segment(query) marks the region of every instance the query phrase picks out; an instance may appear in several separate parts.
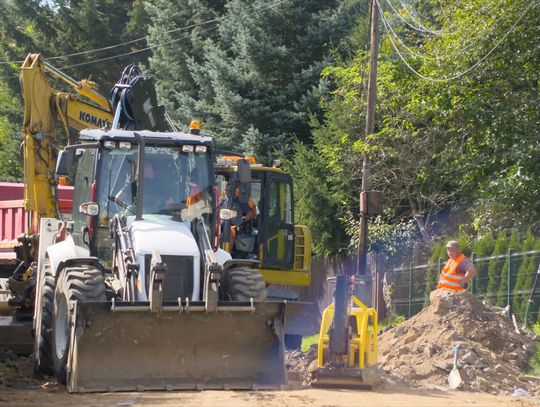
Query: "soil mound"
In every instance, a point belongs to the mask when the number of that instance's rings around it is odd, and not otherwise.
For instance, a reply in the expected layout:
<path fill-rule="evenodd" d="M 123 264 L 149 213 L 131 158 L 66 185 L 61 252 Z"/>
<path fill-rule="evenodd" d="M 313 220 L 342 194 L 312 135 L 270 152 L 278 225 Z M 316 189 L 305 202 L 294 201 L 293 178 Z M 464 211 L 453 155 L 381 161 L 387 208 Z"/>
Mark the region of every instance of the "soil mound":
<path fill-rule="evenodd" d="M 460 345 L 458 356 L 458 367 L 462 380 L 461 388 L 465 390 L 474 390 L 498 394 L 511 394 L 517 389 L 521 388 L 533 395 L 540 395 L 540 379 L 527 375 L 528 362 L 536 347 L 536 338 L 529 333 L 517 333 L 513 324 L 507 316 L 503 316 L 494 308 L 481 302 L 473 295 L 466 291 L 436 290 L 430 295 L 430 305 L 413 317 L 397 327 L 383 333 L 379 338 L 380 363 L 384 370 L 403 381 L 425 387 L 448 387 L 447 377 L 453 367 L 453 350 L 456 345 Z"/>

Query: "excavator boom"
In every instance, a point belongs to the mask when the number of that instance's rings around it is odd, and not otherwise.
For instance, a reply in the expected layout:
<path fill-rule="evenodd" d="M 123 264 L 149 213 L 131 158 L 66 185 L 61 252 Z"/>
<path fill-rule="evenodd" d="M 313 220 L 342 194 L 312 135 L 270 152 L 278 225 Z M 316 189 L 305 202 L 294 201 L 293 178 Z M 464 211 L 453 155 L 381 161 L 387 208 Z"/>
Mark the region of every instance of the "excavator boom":
<path fill-rule="evenodd" d="M 76 129 L 110 127 L 113 117 L 108 99 L 100 94 L 95 83 L 87 80 L 77 81 L 45 62 L 40 54 L 28 54 L 21 67 L 21 84 L 24 102 L 23 141 L 25 195 L 24 200 L 25 209 L 34 213 L 29 233 L 37 233 L 40 217 L 57 218 L 58 214 L 56 205 L 54 172 L 56 163 L 57 147 L 56 125 L 58 121 L 63 123 L 69 139 L 69 128 Z M 72 86 L 76 93 L 59 92 L 52 88 L 45 72 L 52 74 Z"/>

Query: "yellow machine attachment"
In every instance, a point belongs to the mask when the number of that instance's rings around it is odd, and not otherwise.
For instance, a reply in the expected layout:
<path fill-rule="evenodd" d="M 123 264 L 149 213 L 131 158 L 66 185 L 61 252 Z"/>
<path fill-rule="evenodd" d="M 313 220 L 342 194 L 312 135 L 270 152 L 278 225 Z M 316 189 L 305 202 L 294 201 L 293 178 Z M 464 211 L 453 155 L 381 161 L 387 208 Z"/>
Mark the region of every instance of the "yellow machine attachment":
<path fill-rule="evenodd" d="M 56 136 L 57 120 L 64 125 L 66 134 L 69 140 L 69 128 L 76 129 L 110 127 L 113 117 L 108 99 L 100 94 L 96 84 L 87 80 L 77 81 L 44 61 L 41 54 L 28 54 L 21 67 L 21 75 L 20 79 L 24 101 L 23 144 L 25 193 L 24 198 L 25 209 L 33 211 L 35 215 L 32 219 L 31 233 L 37 233 L 40 218 L 58 218 L 54 188 L 55 181 L 53 176 L 56 164 L 57 134 Z M 49 77 L 46 73 L 58 78 L 73 88 L 75 93 L 59 92 L 53 88 Z"/>
<path fill-rule="evenodd" d="M 336 282 L 335 302 L 327 307 L 323 313 L 319 335 L 318 348 L 317 369 L 314 375 L 314 386 L 351 386 L 360 387 L 372 385 L 378 380 L 378 338 L 377 313 L 374 308 L 369 308 L 351 293 L 350 278 L 346 276 L 338 276 Z"/>

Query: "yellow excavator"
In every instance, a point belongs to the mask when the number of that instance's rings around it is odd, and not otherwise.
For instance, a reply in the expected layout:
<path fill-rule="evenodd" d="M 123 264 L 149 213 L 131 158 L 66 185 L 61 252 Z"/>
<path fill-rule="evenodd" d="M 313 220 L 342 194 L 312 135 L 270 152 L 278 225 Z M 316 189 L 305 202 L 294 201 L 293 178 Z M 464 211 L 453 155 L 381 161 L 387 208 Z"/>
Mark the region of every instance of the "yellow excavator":
<path fill-rule="evenodd" d="M 315 302 L 301 300 L 293 288 L 311 285 L 311 233 L 308 227 L 295 224 L 293 185 L 292 177 L 279 167 L 279 162 L 275 160 L 272 166 L 258 164 L 255 157 L 238 153 L 224 152 L 218 158 L 215 166 L 217 187 L 220 193 L 222 208 L 241 208 L 251 204 L 256 215 L 243 223 L 241 210 L 236 212 L 233 217 L 221 220 L 220 246 L 235 258 L 241 258 L 253 261 L 267 284 L 268 297 L 274 300 L 287 301 L 287 307 L 285 327 L 285 345 L 287 349 L 300 349 L 303 336 L 313 334 L 317 331 L 318 313 Z"/>

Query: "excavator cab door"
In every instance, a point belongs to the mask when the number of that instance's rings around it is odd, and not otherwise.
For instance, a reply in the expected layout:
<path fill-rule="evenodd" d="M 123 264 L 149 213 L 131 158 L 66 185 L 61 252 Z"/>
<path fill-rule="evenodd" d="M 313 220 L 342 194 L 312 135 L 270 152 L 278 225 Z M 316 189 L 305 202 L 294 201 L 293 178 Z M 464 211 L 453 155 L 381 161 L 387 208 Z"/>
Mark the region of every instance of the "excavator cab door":
<path fill-rule="evenodd" d="M 266 176 L 264 191 L 263 205 L 261 217 L 262 223 L 259 227 L 259 232 L 262 236 L 263 268 L 286 269 L 292 269 L 294 260 L 294 225 L 293 202 L 293 187 L 291 177 L 285 174 L 269 172 Z"/>
<path fill-rule="evenodd" d="M 74 185 L 75 185 L 73 201 L 72 217 L 73 227 L 71 234 L 76 245 L 92 252 L 92 243 L 94 232 L 94 217 L 84 213 L 79 210 L 80 205 L 87 203 L 91 201 L 95 201 L 95 191 L 96 187 L 95 178 L 96 158 L 97 152 L 97 148 L 77 148 L 75 154 L 74 165 L 76 165 L 76 171 Z"/>

